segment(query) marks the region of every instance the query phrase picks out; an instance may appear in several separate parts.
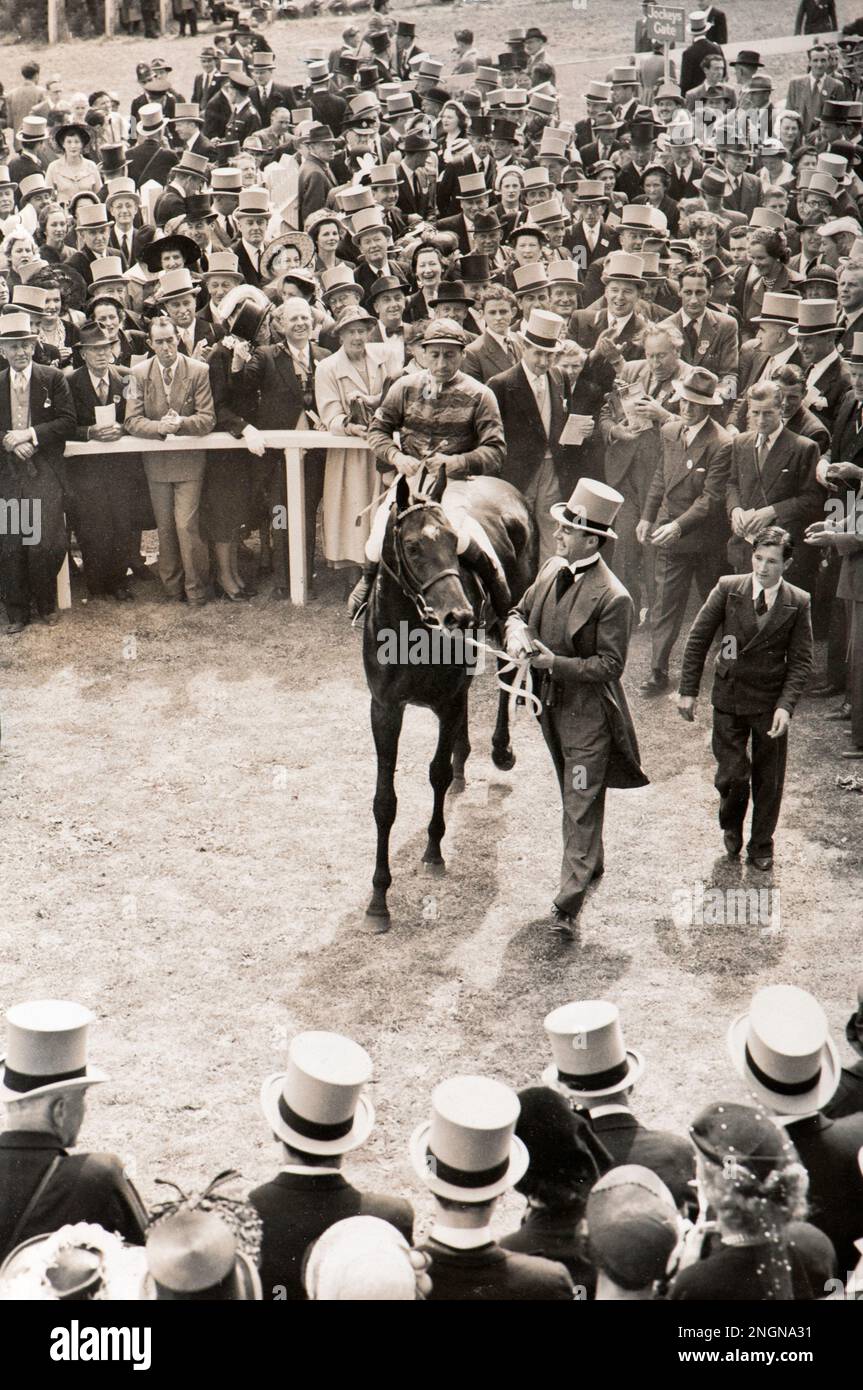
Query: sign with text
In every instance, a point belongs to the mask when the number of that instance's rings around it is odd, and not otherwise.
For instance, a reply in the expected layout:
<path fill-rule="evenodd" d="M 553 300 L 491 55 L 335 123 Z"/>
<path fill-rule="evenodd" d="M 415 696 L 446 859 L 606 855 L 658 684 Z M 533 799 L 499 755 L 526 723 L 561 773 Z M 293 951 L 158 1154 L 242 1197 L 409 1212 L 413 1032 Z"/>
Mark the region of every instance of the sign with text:
<path fill-rule="evenodd" d="M 683 45 L 686 37 L 686 10 L 662 5 L 652 5 L 647 14 L 647 33 L 652 42 L 673 46 Z"/>

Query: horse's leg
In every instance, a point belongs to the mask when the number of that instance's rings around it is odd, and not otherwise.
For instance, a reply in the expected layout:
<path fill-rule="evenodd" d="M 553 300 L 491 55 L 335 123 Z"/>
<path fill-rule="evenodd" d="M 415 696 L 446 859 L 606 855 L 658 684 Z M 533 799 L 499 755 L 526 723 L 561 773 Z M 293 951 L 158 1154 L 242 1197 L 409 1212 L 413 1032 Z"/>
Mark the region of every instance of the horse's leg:
<path fill-rule="evenodd" d="M 444 807 L 446 794 L 453 777 L 453 747 L 459 731 L 466 721 L 467 689 L 466 685 L 456 698 L 435 709 L 439 722 L 439 736 L 435 753 L 429 767 L 429 776 L 434 794 L 433 812 L 428 827 L 428 841 L 422 862 L 441 872 L 445 869 L 440 847 L 445 831 Z"/>
<path fill-rule="evenodd" d="M 389 863 L 389 836 L 396 816 L 397 804 L 394 782 L 398 746 L 404 711 L 401 705 L 388 706 L 373 699 L 371 705 L 371 722 L 377 757 L 377 779 L 373 807 L 377 830 L 376 864 L 373 879 L 373 892 L 366 913 L 367 922 L 376 932 L 383 933 L 390 928 L 390 919 L 387 903 L 387 893 L 392 881 Z"/>
<path fill-rule="evenodd" d="M 499 688 L 497 718 L 492 737 L 492 761 L 499 770 L 510 771 L 515 765 L 516 759 L 510 741 L 509 712 L 509 692 Z M 503 664 L 498 657 L 497 662 L 499 675 Z M 505 674 L 501 679 L 506 683 L 508 678 Z"/>
<path fill-rule="evenodd" d="M 471 747 L 469 737 L 469 694 L 470 686 L 468 686 L 465 697 L 463 717 L 455 736 L 453 748 L 453 776 L 450 791 L 455 794 L 465 791 L 465 769 L 467 760 L 471 752 Z"/>

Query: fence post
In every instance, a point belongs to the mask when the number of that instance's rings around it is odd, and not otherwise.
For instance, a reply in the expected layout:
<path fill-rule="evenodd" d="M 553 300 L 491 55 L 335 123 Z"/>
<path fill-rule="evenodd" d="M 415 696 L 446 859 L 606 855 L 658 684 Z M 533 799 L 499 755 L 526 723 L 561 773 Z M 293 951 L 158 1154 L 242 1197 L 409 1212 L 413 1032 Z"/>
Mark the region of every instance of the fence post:
<path fill-rule="evenodd" d="M 300 606 L 306 603 L 308 578 L 306 566 L 305 481 L 303 451 L 295 446 L 285 448 L 287 519 L 289 554 L 290 594 L 292 603 Z"/>
<path fill-rule="evenodd" d="M 104 33 L 105 37 L 113 37 L 115 30 L 115 0 L 104 0 Z"/>

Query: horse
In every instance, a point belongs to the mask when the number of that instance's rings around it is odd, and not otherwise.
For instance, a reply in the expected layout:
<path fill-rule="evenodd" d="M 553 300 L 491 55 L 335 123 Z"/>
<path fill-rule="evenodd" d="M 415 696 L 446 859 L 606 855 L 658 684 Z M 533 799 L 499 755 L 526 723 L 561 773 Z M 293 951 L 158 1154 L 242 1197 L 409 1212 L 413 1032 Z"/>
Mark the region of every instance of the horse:
<path fill-rule="evenodd" d="M 380 565 L 366 610 L 363 637 L 364 670 L 371 695 L 371 723 L 377 759 L 377 779 L 373 806 L 377 832 L 377 849 L 372 892 L 365 919 L 367 927 L 380 934 L 391 926 L 386 897 L 392 881 L 389 862 L 389 839 L 397 808 L 394 780 L 399 740 L 406 706 L 412 704 L 431 708 L 439 722 L 437 746 L 428 770 L 435 800 L 422 861 L 431 873 L 444 873 L 441 842 L 445 833 L 444 801 L 448 789 L 462 790 L 469 749 L 468 694 L 476 662 L 464 635 L 481 627 L 485 595 L 474 571 L 458 563 L 457 534 L 442 505 L 445 488 L 482 525 L 507 579 L 514 604 L 537 575 L 538 537 L 534 519 L 522 494 L 500 478 L 483 476 L 450 483 L 442 468 L 428 492 L 412 496 L 406 478 L 400 478 L 390 507 Z M 508 691 L 500 690 L 491 759 L 503 771 L 516 765 L 510 741 Z M 406 660 L 403 646 L 394 662 L 386 639 L 408 633 L 420 661 Z M 427 657 L 433 641 L 443 648 L 444 660 Z"/>

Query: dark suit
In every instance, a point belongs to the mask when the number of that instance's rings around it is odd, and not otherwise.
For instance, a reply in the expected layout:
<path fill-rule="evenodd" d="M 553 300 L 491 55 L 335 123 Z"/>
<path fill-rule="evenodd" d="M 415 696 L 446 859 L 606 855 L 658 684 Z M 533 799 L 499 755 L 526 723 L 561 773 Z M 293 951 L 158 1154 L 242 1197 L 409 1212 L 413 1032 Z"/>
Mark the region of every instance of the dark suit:
<path fill-rule="evenodd" d="M 728 314 L 720 313 L 707 307 L 703 315 L 694 349 L 684 330 L 684 314 L 681 309 L 671 315 L 668 321 L 674 324 L 684 335 L 684 344 L 679 356 L 689 364 L 705 368 L 721 379 L 732 376 L 737 383 L 739 367 L 738 336 L 737 325 Z"/>
<path fill-rule="evenodd" d="M 409 183 L 402 165 L 397 168 L 398 192 L 398 209 L 406 217 L 416 215 L 427 221 L 435 212 L 435 183 L 423 169 L 412 171 Z"/>
<path fill-rule="evenodd" d="M 753 599 L 753 576 L 722 576 L 694 621 L 684 651 L 679 694 L 697 697 L 707 653 L 717 631 L 722 634 L 715 662 L 713 690 L 713 750 L 717 763 L 715 785 L 720 795 L 719 823 L 723 831 L 741 834 L 751 789 L 753 806 L 749 851 L 753 856 L 772 855 L 773 837 L 780 810 L 787 753 L 787 737 L 767 738 L 775 709 L 782 708 L 792 714 L 813 669 L 813 648 L 809 595 L 782 579 L 775 599 L 764 620 L 756 616 Z M 746 747 L 752 738 L 751 762 Z"/>
<path fill-rule="evenodd" d="M 521 637 L 525 624 L 530 637 L 537 637 L 556 654 L 552 669 L 543 673 L 540 683 L 543 708 L 540 723 L 558 778 L 563 806 L 563 855 L 560 886 L 554 905 L 569 916 L 577 916 L 590 882 L 603 867 L 604 855 L 602 837 L 606 789 L 645 786 L 648 780 L 640 766 L 638 743 L 621 682 L 627 656 L 633 615 L 632 599 L 600 556 L 558 595 L 558 575 L 569 569 L 559 557 L 549 560 L 507 620 L 507 641 Z"/>
<path fill-rule="evenodd" d="M 761 205 L 763 191 L 763 187 L 759 178 L 753 174 L 745 172 L 739 176 L 739 185 L 729 193 L 723 196 L 722 201 L 723 206 L 729 210 L 744 214 L 748 222 L 754 208 Z"/>
<path fill-rule="evenodd" d="M 19 506 L 23 526 L 0 529 L 0 592 L 10 622 L 29 622 L 32 601 L 39 613 L 44 615 L 55 611 L 55 582 L 66 553 L 67 541 L 64 513 L 63 488 L 65 474 L 63 454 L 65 442 L 75 434 L 75 414 L 66 377 L 55 367 L 32 364 L 30 384 L 30 426 L 36 431 L 36 453 L 26 462 L 0 449 L 0 497 Z M 12 427 L 10 370 L 0 373 L 0 440 Z M 25 544 L 24 527 L 32 527 L 32 537 L 40 536 L 36 544 Z"/>
<path fill-rule="evenodd" d="M 3 1199 L 0 1205 L 0 1263 L 10 1252 L 9 1241 L 14 1234 L 16 1245 L 37 1235 L 52 1233 L 67 1224 L 82 1222 L 97 1224 L 135 1245 L 143 1245 L 147 1219 L 146 1211 L 137 1192 L 125 1174 L 120 1160 L 112 1154 L 92 1153 L 69 1154 L 55 1136 L 40 1132 L 8 1131 L 0 1134 L 0 1191 Z M 22 1228 L 15 1234 L 15 1226 L 55 1156 L 61 1160 Z"/>
<path fill-rule="evenodd" d="M 599 227 L 599 234 L 595 244 L 592 249 L 588 244 L 582 223 L 577 223 L 572 231 L 570 239 L 570 247 L 573 260 L 579 268 L 582 280 L 584 280 L 586 271 L 595 261 L 604 259 L 612 248 L 613 240 L 613 233 L 604 220 Z"/>
<path fill-rule="evenodd" d="M 280 107 L 290 110 L 297 104 L 292 87 L 272 82 L 269 86 L 269 90 L 265 95 L 258 86 L 253 86 L 249 91 L 249 98 L 260 119 L 260 128 L 265 128 L 271 124 L 273 111 Z M 331 122 L 316 114 L 316 118 L 326 124 L 331 124 Z M 340 129 L 333 128 L 335 134 L 340 134 Z M 314 99 L 310 104 L 314 108 Z"/>
<path fill-rule="evenodd" d="M 495 1242 L 471 1250 L 456 1250 L 432 1239 L 419 1248 L 431 1256 L 430 1275 L 433 1287 L 427 1301 L 573 1301 L 574 1291 L 569 1274 L 562 1264 L 535 1256 L 514 1253 Z"/>
<path fill-rule="evenodd" d="M 298 185 L 298 203 L 297 214 L 301 227 L 305 226 L 306 221 L 311 214 L 326 207 L 328 194 L 336 185 L 336 179 L 328 166 L 311 156 L 304 157 L 300 169 Z"/>
<path fill-rule="evenodd" d="M 740 1301 L 756 1305 L 767 1299 L 768 1284 L 762 1246 L 738 1247 L 720 1244 L 711 1237 L 709 1243 L 711 1247 L 705 1257 L 679 1271 L 673 1280 L 668 1296 L 672 1301 Z M 794 1302 L 822 1299 L 828 1282 L 837 1273 L 836 1255 L 832 1244 L 823 1233 L 807 1222 L 790 1222 L 785 1229 L 790 1293 Z"/>
<path fill-rule="evenodd" d="M 253 1190 L 248 1198 L 263 1220 L 263 1233 L 260 1260 L 261 1280 L 264 1300 L 301 1301 L 306 1297 L 302 1281 L 303 1262 L 307 1249 L 326 1230 L 337 1222 L 357 1215 L 370 1215 L 391 1223 L 411 1242 L 413 1234 L 413 1213 L 409 1203 L 401 1199 L 358 1191 L 340 1174 L 324 1174 L 317 1176 L 281 1172 L 272 1180 Z"/>
<path fill-rule="evenodd" d="M 737 398 L 730 411 L 729 422 L 742 432 L 747 429 L 748 410 L 747 393 L 750 387 L 760 382 L 771 362 L 771 356 L 761 348 L 758 339 L 750 339 L 740 347 L 738 366 L 738 383 Z M 787 360 L 787 365 L 803 366 L 798 347 Z"/>
<path fill-rule="evenodd" d="M 464 356 L 461 369 L 476 380 L 486 383 L 493 377 L 500 375 L 516 365 L 521 353 L 517 339 L 513 339 L 509 354 L 502 348 L 497 340 L 485 332 L 468 345 Z"/>
<path fill-rule="evenodd" d="M 705 419 L 688 448 L 685 443 L 685 426 L 678 420 L 661 427 L 663 454 L 661 467 L 655 470 L 642 518 L 660 526 L 675 521 L 682 535 L 669 545 L 655 548 L 654 598 L 651 616 L 652 669 L 667 672 L 670 655 L 682 626 L 693 578 L 703 604 L 721 572 L 723 542 L 727 533 L 724 523 L 724 501 L 731 456 L 731 436 L 713 419 Z"/>
<path fill-rule="evenodd" d="M 671 1191 L 678 1206 L 687 1206 L 694 1200 L 690 1185 L 695 1169 L 692 1145 L 682 1137 L 671 1132 L 650 1129 L 642 1125 L 631 1111 L 621 1111 L 609 1114 L 589 1116 L 594 1131 L 613 1158 L 615 1167 L 630 1164 L 640 1165 L 657 1174 Z M 615 1097 L 611 1096 L 608 1103 L 614 1103 Z"/>
<path fill-rule="evenodd" d="M 857 1156 L 863 1144 L 863 1115 L 858 1114 L 831 1121 L 823 1113 L 786 1124 L 785 1129 L 809 1175 L 809 1221 L 830 1238 L 835 1248 L 841 1274 L 854 1269 L 859 1258 L 853 1243 L 861 1234 L 860 1214 L 863 1209 L 863 1180 Z"/>
<path fill-rule="evenodd" d="M 806 526 L 821 515 L 826 494 L 814 475 L 820 454 L 818 446 L 810 440 L 805 440 L 783 427 L 759 469 L 756 458 L 756 433 L 750 430 L 734 437 L 726 503 L 729 519 L 735 508 L 760 509 L 768 505 L 774 507 L 775 517 L 771 524 L 778 525 L 789 531 L 795 543 L 800 542 Z M 751 569 L 751 546 L 744 538 L 732 535 L 728 547 L 728 559 L 739 575 Z M 807 577 L 813 549 L 801 545 L 790 573 Z"/>
<path fill-rule="evenodd" d="M 608 312 L 604 301 L 572 312 L 569 324 L 568 335 L 576 340 L 589 354 L 593 350 L 599 337 L 608 327 Z M 630 362 L 641 358 L 641 346 L 640 339 L 647 325 L 647 321 L 639 312 L 633 312 L 617 339 L 624 361 Z M 592 362 L 589 367 L 593 375 L 608 389 L 613 385 L 614 369 L 603 370 L 602 364 Z"/>
<path fill-rule="evenodd" d="M 198 105 L 200 112 L 203 113 L 209 101 L 215 94 L 224 79 L 222 74 L 217 71 L 209 73 L 200 72 L 196 74 L 193 83 L 191 102 Z"/>
<path fill-rule="evenodd" d="M 67 486 L 75 507 L 75 529 L 81 549 L 88 592 L 92 595 L 111 593 L 125 586 L 127 562 L 133 548 L 136 470 L 133 458 L 94 454 L 73 457 L 66 461 Z M 99 403 L 87 366 L 82 366 L 67 378 L 76 417 L 75 439 L 88 440 L 90 426 L 95 425 L 95 408 Z M 110 368 L 108 404 L 114 404 L 117 422 L 122 423 L 125 417 L 124 378 Z"/>
<path fill-rule="evenodd" d="M 336 136 L 340 136 L 347 111 L 347 101 L 337 94 L 326 90 L 313 90 L 309 99 L 309 104 L 312 108 L 316 120 L 325 125 L 329 126 Z M 291 106 L 295 103 L 287 103 Z"/>
<path fill-rule="evenodd" d="M 696 87 L 704 80 L 704 71 L 701 65 L 707 56 L 713 54 L 724 57 L 722 50 L 719 44 L 703 37 L 699 37 L 683 51 L 681 56 L 680 75 L 680 86 L 682 95 L 686 96 L 687 92 Z"/>
<path fill-rule="evenodd" d="M 203 135 L 209 140 L 220 140 L 224 138 L 227 127 L 232 115 L 232 106 L 223 91 L 217 89 L 207 102 L 203 112 L 204 118 Z"/>

